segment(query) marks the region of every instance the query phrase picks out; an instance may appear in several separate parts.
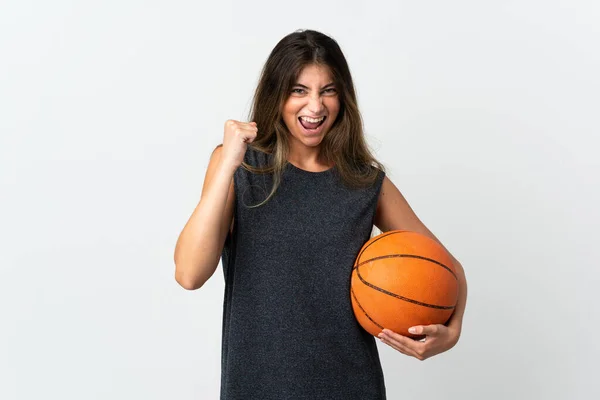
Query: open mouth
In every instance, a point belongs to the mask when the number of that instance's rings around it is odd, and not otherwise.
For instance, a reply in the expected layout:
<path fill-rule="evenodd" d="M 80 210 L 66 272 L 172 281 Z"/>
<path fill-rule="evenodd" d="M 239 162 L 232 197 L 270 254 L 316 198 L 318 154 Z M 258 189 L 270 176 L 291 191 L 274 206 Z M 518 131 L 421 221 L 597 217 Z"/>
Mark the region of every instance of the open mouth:
<path fill-rule="evenodd" d="M 299 117 L 298 120 L 300 124 L 307 132 L 314 133 L 318 132 L 322 126 L 325 121 L 327 117 L 323 115 L 323 117 L 312 119 L 314 118 L 303 117 Z"/>

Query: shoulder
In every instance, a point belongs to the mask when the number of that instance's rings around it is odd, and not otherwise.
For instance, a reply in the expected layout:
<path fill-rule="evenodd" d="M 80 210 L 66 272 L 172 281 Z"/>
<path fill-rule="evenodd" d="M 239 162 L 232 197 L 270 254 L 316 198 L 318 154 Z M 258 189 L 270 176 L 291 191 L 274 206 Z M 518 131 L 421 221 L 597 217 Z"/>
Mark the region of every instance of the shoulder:
<path fill-rule="evenodd" d="M 211 156 L 214 156 L 215 154 L 219 154 L 221 153 L 223 148 L 223 144 L 218 144 L 213 150 L 211 154 Z"/>
<path fill-rule="evenodd" d="M 392 230 L 409 230 L 423 233 L 427 230 L 419 219 L 406 199 L 395 184 L 384 174 L 381 179 L 382 179 L 374 222 L 378 229 L 384 232 Z"/>
<path fill-rule="evenodd" d="M 215 147 L 211 153 L 208 163 L 204 184 L 205 188 L 209 184 L 218 172 L 219 171 L 223 155 L 223 146 L 224 145 L 220 144 Z"/>
<path fill-rule="evenodd" d="M 223 151 L 223 144 L 219 144 L 211 152 L 208 164 L 208 170 L 216 169 L 221 160 Z"/>
<path fill-rule="evenodd" d="M 356 179 L 362 180 L 366 180 L 370 182 L 375 184 L 376 188 L 378 189 L 382 182 L 386 174 L 385 170 L 383 166 L 379 164 L 375 165 L 369 164 L 365 164 L 363 165 L 352 167 L 355 168 L 352 174 L 353 174 Z"/>
<path fill-rule="evenodd" d="M 429 237 L 444 246 L 440 241 L 417 216 L 403 195 L 393 182 L 387 176 L 384 177 L 378 201 L 374 220 L 374 224 L 382 233 L 394 230 L 404 230 L 419 233 Z M 459 262 L 448 252 L 455 263 Z"/>
<path fill-rule="evenodd" d="M 221 164 L 223 156 L 223 144 L 218 144 L 212 151 L 209 158 L 207 170 L 207 174 L 211 177 L 217 172 Z"/>

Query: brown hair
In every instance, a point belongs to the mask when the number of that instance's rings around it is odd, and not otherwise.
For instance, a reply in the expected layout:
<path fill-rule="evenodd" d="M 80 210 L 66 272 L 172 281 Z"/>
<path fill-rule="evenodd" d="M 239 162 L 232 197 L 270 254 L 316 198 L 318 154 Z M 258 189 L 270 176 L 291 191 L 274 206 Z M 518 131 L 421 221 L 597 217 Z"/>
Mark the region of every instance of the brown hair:
<path fill-rule="evenodd" d="M 321 154 L 328 162 L 333 162 L 336 172 L 346 186 L 353 188 L 370 186 L 377 179 L 378 169 L 384 170 L 384 166 L 371 154 L 364 136 L 362 118 L 358 108 L 354 85 L 347 62 L 337 42 L 325 34 L 311 30 L 300 30 L 287 35 L 274 47 L 264 66 L 254 95 L 249 121 L 255 121 L 258 128 L 257 138 L 248 145 L 259 151 L 272 155 L 272 164 L 263 168 L 257 168 L 242 162 L 243 168 L 255 173 L 273 173 L 273 187 L 266 200 L 256 206 L 262 205 L 272 197 L 281 181 L 281 176 L 286 165 L 289 152 L 289 132 L 282 118 L 282 108 L 304 67 L 314 64 L 328 67 L 338 93 L 340 104 L 338 116 L 320 144 Z"/>

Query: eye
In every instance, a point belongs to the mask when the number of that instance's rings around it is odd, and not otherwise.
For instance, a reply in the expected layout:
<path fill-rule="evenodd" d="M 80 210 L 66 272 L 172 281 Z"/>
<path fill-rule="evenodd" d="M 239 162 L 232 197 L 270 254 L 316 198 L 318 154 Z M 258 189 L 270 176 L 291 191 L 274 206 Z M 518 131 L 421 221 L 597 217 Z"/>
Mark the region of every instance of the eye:
<path fill-rule="evenodd" d="M 292 88 L 292 93 L 298 94 L 302 94 L 304 93 L 304 89 L 298 88 L 294 88 L 293 90 Z"/>
<path fill-rule="evenodd" d="M 328 88 L 327 90 L 326 88 L 323 92 L 327 94 L 333 94 L 337 93 L 336 89 L 334 88 Z"/>

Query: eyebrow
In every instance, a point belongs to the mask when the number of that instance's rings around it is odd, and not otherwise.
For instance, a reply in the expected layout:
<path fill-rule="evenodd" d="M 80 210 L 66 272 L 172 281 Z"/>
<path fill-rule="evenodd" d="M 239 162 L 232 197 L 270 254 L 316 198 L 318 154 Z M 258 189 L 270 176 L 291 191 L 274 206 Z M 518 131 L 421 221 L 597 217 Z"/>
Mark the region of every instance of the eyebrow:
<path fill-rule="evenodd" d="M 335 83 L 331 82 L 321 88 L 321 90 L 328 88 L 331 86 L 334 86 L 334 84 Z M 293 86 L 295 87 L 300 87 L 306 89 L 310 89 L 306 86 L 298 83 Z"/>

